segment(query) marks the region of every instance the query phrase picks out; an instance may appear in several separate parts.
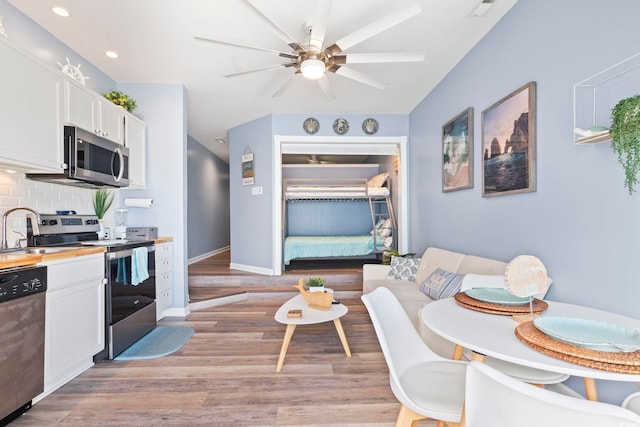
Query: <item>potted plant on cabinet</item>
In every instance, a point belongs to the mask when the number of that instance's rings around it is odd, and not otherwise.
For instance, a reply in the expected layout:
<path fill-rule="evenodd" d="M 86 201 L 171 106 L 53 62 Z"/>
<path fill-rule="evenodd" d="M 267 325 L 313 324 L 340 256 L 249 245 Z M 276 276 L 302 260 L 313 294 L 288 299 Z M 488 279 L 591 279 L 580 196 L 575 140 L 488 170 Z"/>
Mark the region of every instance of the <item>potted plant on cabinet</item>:
<path fill-rule="evenodd" d="M 307 279 L 306 284 L 309 288 L 309 292 L 324 292 L 324 289 L 325 279 L 319 276 L 312 276 Z"/>
<path fill-rule="evenodd" d="M 98 233 L 98 238 L 100 239 L 104 238 L 104 224 L 103 220 L 104 216 L 113 203 L 114 198 L 114 194 L 109 191 L 105 189 L 97 189 L 94 195 L 93 205 L 95 214 L 98 218 L 100 226 L 100 230 Z"/>
<path fill-rule="evenodd" d="M 610 133 L 612 142 L 611 145 L 624 169 L 625 175 L 625 186 L 631 195 L 634 187 L 638 182 L 638 174 L 640 171 L 640 94 L 621 100 L 613 107 L 611 115 L 611 124 Z"/>
<path fill-rule="evenodd" d="M 104 97 L 113 103 L 122 107 L 128 111 L 128 112 L 132 112 L 137 106 L 136 101 L 120 91 L 112 90 L 103 94 Z"/>

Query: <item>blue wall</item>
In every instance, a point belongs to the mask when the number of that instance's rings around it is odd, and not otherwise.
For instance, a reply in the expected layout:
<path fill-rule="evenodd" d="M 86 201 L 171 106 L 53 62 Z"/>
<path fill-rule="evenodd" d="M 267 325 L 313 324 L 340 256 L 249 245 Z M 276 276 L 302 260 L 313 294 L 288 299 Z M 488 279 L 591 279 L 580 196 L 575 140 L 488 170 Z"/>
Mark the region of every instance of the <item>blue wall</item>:
<path fill-rule="evenodd" d="M 187 164 L 188 236 L 188 259 L 194 258 L 229 246 L 230 242 L 229 231 L 230 212 L 229 207 L 229 165 L 191 137 L 188 137 L 187 150 Z"/>
<path fill-rule="evenodd" d="M 640 14 L 640 3 L 635 0 L 614 0 L 605 4 L 598 0 L 521 0 L 411 113 L 410 206 L 411 250 L 419 253 L 431 245 L 507 261 L 520 254 L 536 255 L 544 262 L 555 281 L 548 295 L 550 299 L 592 306 L 638 318 L 640 241 L 640 195 L 630 196 L 624 188 L 624 175 L 608 142 L 595 145 L 573 145 L 573 84 L 639 51 L 637 18 Z M 481 154 L 481 111 L 529 81 L 537 81 L 537 192 L 482 199 Z M 469 106 L 475 107 L 475 188 L 446 194 L 441 192 L 441 126 Z M 598 384 L 603 400 L 619 402 L 625 393 L 637 389 L 632 385 Z M 628 84 L 628 96 L 640 92 L 640 84 Z M 582 384 L 575 382 L 576 388 L 582 391 Z"/>

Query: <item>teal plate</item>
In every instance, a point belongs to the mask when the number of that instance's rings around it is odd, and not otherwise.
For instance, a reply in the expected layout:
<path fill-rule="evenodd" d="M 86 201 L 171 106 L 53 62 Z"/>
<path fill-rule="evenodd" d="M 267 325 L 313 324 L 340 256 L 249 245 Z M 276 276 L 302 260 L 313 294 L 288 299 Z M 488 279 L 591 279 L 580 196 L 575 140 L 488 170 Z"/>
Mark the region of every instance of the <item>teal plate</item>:
<path fill-rule="evenodd" d="M 501 288 L 475 288 L 464 291 L 466 295 L 474 299 L 485 302 L 494 304 L 514 306 L 524 305 L 529 303 L 529 298 L 518 297 L 511 294 L 508 290 Z"/>
<path fill-rule="evenodd" d="M 534 319 L 534 326 L 551 338 L 580 347 L 598 351 L 613 352 L 634 352 L 640 349 L 640 331 L 620 325 L 611 323 L 580 318 L 547 316 L 542 316 Z"/>

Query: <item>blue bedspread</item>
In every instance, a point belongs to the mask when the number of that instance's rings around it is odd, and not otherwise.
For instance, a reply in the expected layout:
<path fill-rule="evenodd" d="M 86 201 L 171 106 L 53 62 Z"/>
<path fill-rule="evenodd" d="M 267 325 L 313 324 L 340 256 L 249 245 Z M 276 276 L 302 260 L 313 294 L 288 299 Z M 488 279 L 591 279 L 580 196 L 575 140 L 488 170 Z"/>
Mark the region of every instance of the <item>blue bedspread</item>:
<path fill-rule="evenodd" d="M 367 255 L 374 251 L 373 235 L 356 235 L 354 236 L 292 236 L 286 237 L 284 247 L 284 262 L 287 266 L 292 259 L 301 258 L 334 257 Z"/>

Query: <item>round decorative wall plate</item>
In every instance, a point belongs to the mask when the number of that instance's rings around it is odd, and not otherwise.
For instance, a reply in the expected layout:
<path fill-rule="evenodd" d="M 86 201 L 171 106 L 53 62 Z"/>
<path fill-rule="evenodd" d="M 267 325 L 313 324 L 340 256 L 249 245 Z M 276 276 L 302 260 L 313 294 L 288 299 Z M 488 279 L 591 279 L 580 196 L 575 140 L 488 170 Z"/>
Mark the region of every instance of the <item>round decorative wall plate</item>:
<path fill-rule="evenodd" d="M 347 120 L 343 118 L 339 118 L 334 121 L 333 125 L 333 129 L 335 133 L 339 135 L 343 135 L 347 133 L 349 130 L 349 124 Z"/>
<path fill-rule="evenodd" d="M 378 123 L 375 119 L 371 118 L 367 118 L 363 123 L 362 125 L 362 129 L 364 133 L 368 135 L 372 135 L 376 133 L 378 130 Z"/>
<path fill-rule="evenodd" d="M 306 133 L 310 134 L 314 134 L 318 132 L 319 128 L 319 123 L 317 119 L 310 117 L 305 120 L 303 124 L 303 128 Z"/>

